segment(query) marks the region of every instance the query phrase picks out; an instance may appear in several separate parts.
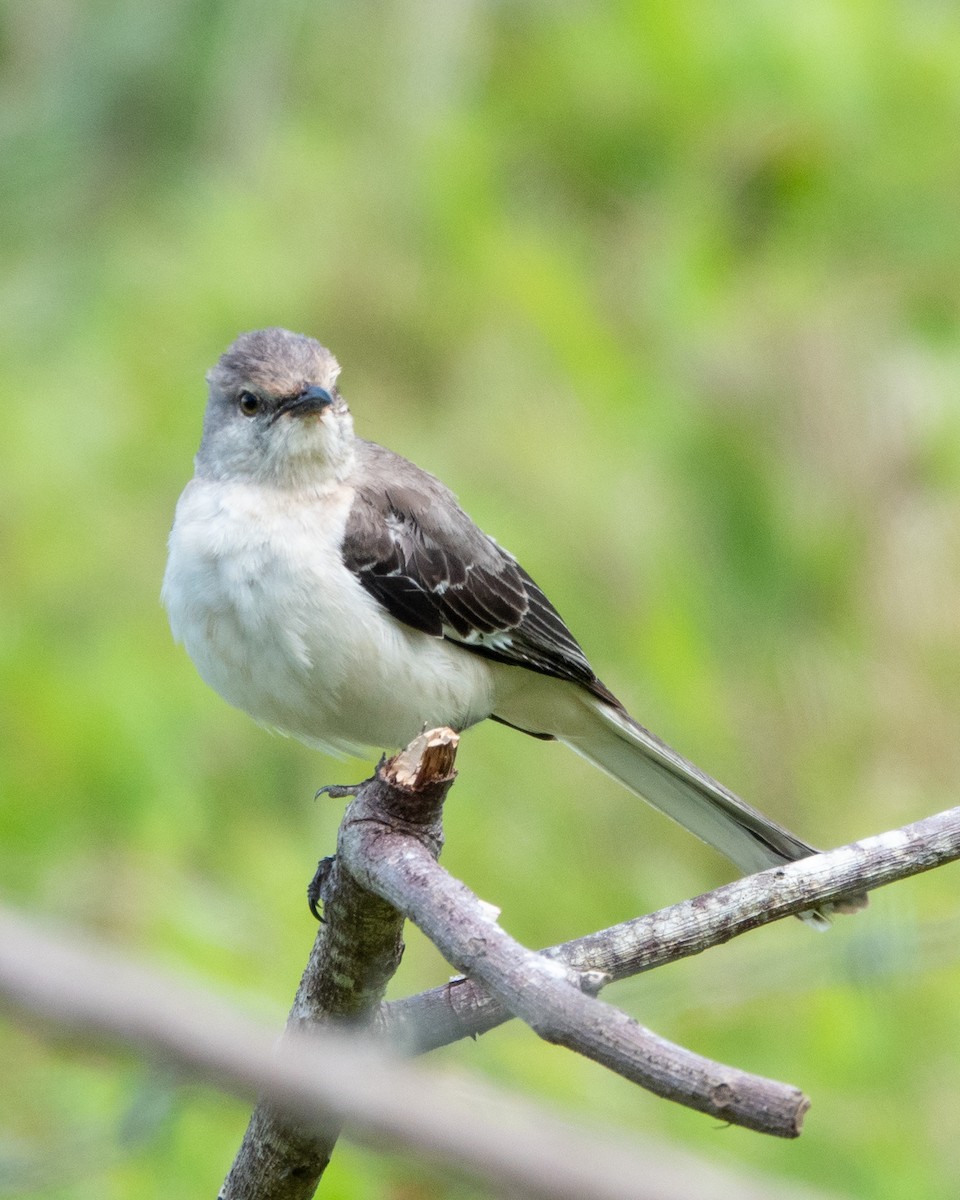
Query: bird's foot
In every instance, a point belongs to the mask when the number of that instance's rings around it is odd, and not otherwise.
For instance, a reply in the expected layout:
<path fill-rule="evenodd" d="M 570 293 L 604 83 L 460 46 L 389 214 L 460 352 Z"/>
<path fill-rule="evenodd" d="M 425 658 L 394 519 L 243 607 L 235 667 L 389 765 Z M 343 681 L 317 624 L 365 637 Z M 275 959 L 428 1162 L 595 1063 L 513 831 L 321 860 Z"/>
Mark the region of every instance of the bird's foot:
<path fill-rule="evenodd" d="M 328 796 L 333 799 L 354 798 L 365 783 L 371 782 L 376 778 L 387 759 L 387 753 L 383 753 L 379 761 L 376 770 L 371 778 L 356 784 L 344 785 L 327 785 L 320 788 L 315 794 L 315 800 L 323 796 Z"/>
<path fill-rule="evenodd" d="M 328 796 L 333 799 L 352 798 L 356 796 L 359 790 L 364 785 L 361 783 L 349 785 L 327 785 L 320 788 L 315 794 L 315 799 L 319 799 L 322 796 Z"/>
<path fill-rule="evenodd" d="M 308 905 L 311 913 L 319 923 L 323 923 L 323 917 L 320 911 L 323 889 L 335 859 L 332 855 L 319 860 L 315 873 L 308 886 L 307 891 Z"/>

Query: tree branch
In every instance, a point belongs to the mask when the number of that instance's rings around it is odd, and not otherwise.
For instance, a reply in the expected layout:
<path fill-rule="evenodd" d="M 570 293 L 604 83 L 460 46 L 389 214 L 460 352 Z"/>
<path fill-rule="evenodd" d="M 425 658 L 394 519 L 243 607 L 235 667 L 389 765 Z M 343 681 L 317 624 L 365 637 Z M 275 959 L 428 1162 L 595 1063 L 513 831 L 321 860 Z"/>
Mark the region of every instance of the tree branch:
<path fill-rule="evenodd" d="M 659 1095 L 731 1123 L 778 1136 L 797 1137 L 809 1102 L 798 1089 L 714 1062 L 663 1039 L 616 1008 L 585 993 L 597 991 L 604 977 L 593 971 L 580 972 L 520 945 L 496 924 L 497 912 L 444 870 L 413 833 L 416 816 L 410 811 L 410 829 L 398 830 L 389 813 L 377 808 L 370 793 L 360 790 L 350 822 L 345 822 L 338 849 L 346 868 L 360 883 L 381 895 L 422 929 L 449 962 L 484 985 L 506 1010 L 520 1017 L 547 1041 L 571 1048 Z"/>
<path fill-rule="evenodd" d="M 454 963 L 476 976 L 379 1009 L 378 1024 L 409 1048 L 424 1049 L 482 1031 L 518 1012 L 547 1037 L 587 1053 L 631 1078 L 659 1085 L 679 1072 L 681 1099 L 730 1117 L 723 1088 L 729 1078 L 746 1091 L 732 1102 L 747 1114 L 762 1095 L 787 1105 L 772 1119 L 781 1126 L 792 1103 L 798 1117 L 804 1102 L 794 1090 L 713 1064 L 664 1041 L 582 992 L 700 951 L 762 924 L 960 859 L 960 808 L 755 877 L 536 955 L 515 944 L 496 924 L 496 913 L 438 867 L 440 806 L 451 781 L 455 734 L 435 730 L 389 763 L 363 789 L 343 820 L 338 858 L 322 882 L 328 922 L 320 931 L 279 1051 L 270 1034 L 194 996 L 171 995 L 161 981 L 54 941 L 0 912 L 0 998 L 23 1013 L 38 1013 L 56 1028 L 97 1029 L 118 1043 L 144 1047 L 241 1093 L 260 1090 L 262 1110 L 282 1128 L 279 1140 L 256 1136 L 247 1148 L 242 1182 L 265 1170 L 277 1186 L 230 1194 L 298 1200 L 311 1196 L 342 1119 L 349 1121 L 360 1140 L 391 1141 L 474 1173 L 521 1196 L 667 1198 L 691 1193 L 688 1179 L 660 1173 L 621 1144 L 565 1127 L 480 1088 L 465 1098 L 463 1088 L 374 1056 L 323 1031 L 322 1051 L 303 1039 L 305 1026 L 367 1022 L 402 951 L 395 899 L 434 939 Z M 738 1180 L 732 1193 L 749 1197 L 750 1186 Z M 720 1195 L 720 1182 L 694 1190 Z M 503 1120 L 479 1119 L 477 1106 Z M 380 889 L 388 899 L 376 899 L 366 885 Z M 766 1128 L 770 1118 L 762 1113 L 754 1127 Z"/>
<path fill-rule="evenodd" d="M 357 1027 L 369 1023 L 401 958 L 403 917 L 394 907 L 359 884 L 343 866 L 342 844 L 357 816 L 351 804 L 340 827 L 337 856 L 317 867 L 324 915 L 287 1022 L 287 1036 L 304 1029 L 325 1027 L 333 1022 Z M 290 1121 L 288 1111 L 279 1111 L 269 1097 L 258 1101 L 239 1150 L 219 1196 L 221 1200 L 310 1200 L 326 1167 L 339 1132 L 334 1124 L 304 1127 Z M 438 855 L 443 842 L 439 819 L 443 799 L 453 780 L 457 736 L 444 730 L 444 735 L 419 740 L 379 771 L 359 789 L 373 806 L 395 812 L 401 821 L 405 806 L 415 800 L 428 815 L 418 830 L 427 854 Z"/>
<path fill-rule="evenodd" d="M 953 808 L 905 826 L 785 866 L 740 879 L 708 893 L 543 951 L 544 955 L 577 970 L 601 972 L 605 983 L 621 980 L 713 947 L 762 925 L 794 915 L 852 891 L 869 891 L 960 859 L 960 808 Z M 487 1032 L 512 1017 L 510 1011 L 477 978 L 462 978 L 411 997 L 383 1004 L 378 1019 L 379 1026 L 408 1053 L 419 1053 Z"/>
<path fill-rule="evenodd" d="M 257 1092 L 301 1130 L 324 1135 L 345 1121 L 354 1139 L 374 1148 L 400 1150 L 470 1175 L 506 1195 L 543 1200 L 684 1200 L 692 1194 L 723 1200 L 764 1200 L 774 1193 L 783 1200 L 830 1200 L 822 1193 L 720 1169 L 680 1150 L 575 1124 L 490 1086 L 448 1071 L 442 1074 L 388 1058 L 359 1035 L 325 1029 L 292 1032 L 278 1045 L 275 1030 L 238 1014 L 223 999 L 130 962 L 74 931 L 55 935 L 22 916 L 0 909 L 0 1005 L 55 1037 L 82 1037 L 155 1058 L 246 1099 Z M 296 1183 L 296 1162 L 286 1165 Z"/>

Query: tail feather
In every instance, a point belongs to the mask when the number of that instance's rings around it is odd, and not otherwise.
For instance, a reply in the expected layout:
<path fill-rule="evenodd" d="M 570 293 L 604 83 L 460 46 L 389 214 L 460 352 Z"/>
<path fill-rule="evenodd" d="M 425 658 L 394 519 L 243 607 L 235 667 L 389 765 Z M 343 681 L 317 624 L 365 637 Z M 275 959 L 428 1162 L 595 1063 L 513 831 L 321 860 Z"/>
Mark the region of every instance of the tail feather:
<path fill-rule="evenodd" d="M 570 747 L 731 860 L 743 872 L 748 874 L 808 857 L 818 851 L 732 793 L 633 720 L 623 709 L 597 699 L 593 708 L 599 720 L 591 722 L 589 731 L 561 737 Z M 866 896 L 858 896 L 810 914 L 803 914 L 810 924 L 827 925 L 826 915 L 831 911 L 851 911 L 866 904 Z"/>

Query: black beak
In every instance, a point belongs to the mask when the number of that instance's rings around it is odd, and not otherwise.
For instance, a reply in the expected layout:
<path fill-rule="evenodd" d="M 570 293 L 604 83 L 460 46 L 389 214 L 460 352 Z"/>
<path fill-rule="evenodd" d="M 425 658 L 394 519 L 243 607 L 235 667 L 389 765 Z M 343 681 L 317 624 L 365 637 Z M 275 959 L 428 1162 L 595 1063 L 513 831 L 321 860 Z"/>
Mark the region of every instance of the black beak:
<path fill-rule="evenodd" d="M 325 389 L 318 386 L 312 386 L 304 389 L 301 393 L 282 402 L 275 411 L 274 420 L 286 412 L 295 416 L 303 416 L 320 413 L 334 403 L 333 396 Z"/>

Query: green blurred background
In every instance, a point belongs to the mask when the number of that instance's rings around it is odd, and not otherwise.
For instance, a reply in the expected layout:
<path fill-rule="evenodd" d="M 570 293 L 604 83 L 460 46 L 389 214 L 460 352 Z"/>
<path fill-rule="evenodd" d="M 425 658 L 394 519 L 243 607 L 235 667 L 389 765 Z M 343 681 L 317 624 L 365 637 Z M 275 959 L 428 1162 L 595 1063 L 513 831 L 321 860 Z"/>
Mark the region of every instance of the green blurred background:
<path fill-rule="evenodd" d="M 753 801 L 819 844 L 834 845 L 953 806 L 960 769 L 960 406 L 960 10 L 938 1 L 802 0 L 780 3 L 365 3 L 10 0 L 0 8 L 0 390 L 3 400 L 0 452 L 0 898 L 93 930 L 135 955 L 218 989 L 280 1027 L 314 933 L 303 892 L 318 856 L 331 850 L 342 804 L 311 799 L 319 784 L 361 778 L 367 763 L 337 763 L 261 730 L 206 689 L 169 635 L 158 599 L 169 522 L 198 440 L 206 369 L 239 331 L 273 323 L 315 334 L 338 355 L 359 431 L 433 469 L 547 589 L 608 683 L 643 721 Z M 873 1200 L 955 1197 L 960 1187 L 959 876 L 950 868 L 877 894 L 868 913 L 820 937 L 792 921 L 608 993 L 653 1028 L 702 1052 L 801 1085 L 815 1101 L 799 1143 L 773 1142 L 667 1105 L 513 1026 L 435 1055 L 572 1111 L 679 1142 L 718 1162 Z M 731 876 L 723 861 L 563 750 L 489 725 L 464 738 L 443 862 L 503 910 L 503 925 L 533 946 L 569 938 L 712 887 Z M 0 1028 L 0 1191 L 64 1200 L 213 1196 L 245 1126 L 246 1106 L 142 1068 Z M 429 1200 L 468 1193 L 410 1160 L 375 1157 L 342 1143 L 321 1193 L 332 1198 Z M 449 972 L 414 930 L 394 995 L 437 983 Z"/>

